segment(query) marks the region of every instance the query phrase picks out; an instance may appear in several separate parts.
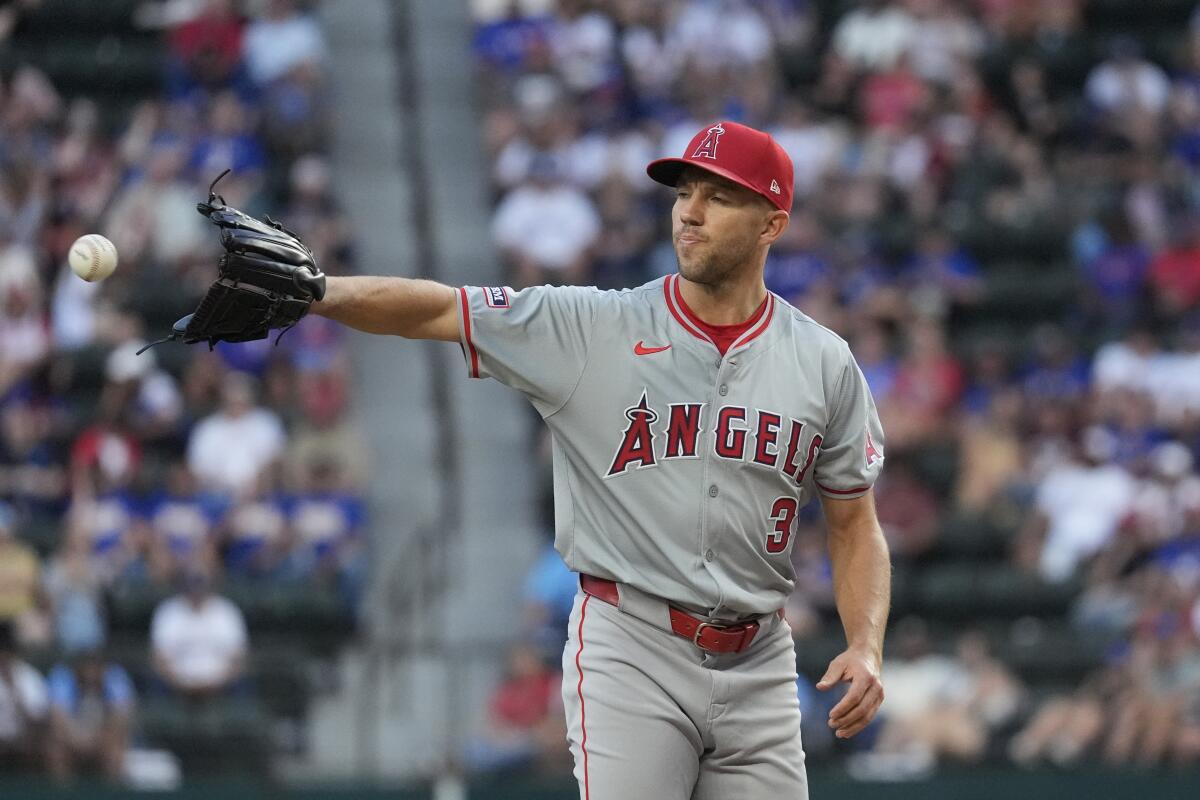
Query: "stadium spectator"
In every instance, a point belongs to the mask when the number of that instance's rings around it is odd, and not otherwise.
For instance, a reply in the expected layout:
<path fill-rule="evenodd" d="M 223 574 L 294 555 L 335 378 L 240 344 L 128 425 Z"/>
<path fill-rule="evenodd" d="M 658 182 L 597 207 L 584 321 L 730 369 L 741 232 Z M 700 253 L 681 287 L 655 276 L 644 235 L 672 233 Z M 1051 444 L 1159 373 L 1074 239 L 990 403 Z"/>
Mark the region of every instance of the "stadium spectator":
<path fill-rule="evenodd" d="M 902 7 L 887 0 L 863 0 L 858 6 L 840 19 L 834 29 L 831 52 L 859 69 L 870 70 L 890 68 L 912 47 L 916 39 L 917 27 L 916 20 Z"/>
<path fill-rule="evenodd" d="M 29 622 L 29 617 L 34 614 L 39 603 L 40 564 L 37 555 L 31 547 L 17 538 L 17 519 L 12 507 L 0 502 L 0 624 L 15 626 Z"/>
<path fill-rule="evenodd" d="M 494 238 L 510 265 L 515 285 L 527 286 L 545 283 L 579 283 L 587 280 L 591 263 L 590 250 L 600 232 L 600 218 L 592 202 L 585 194 L 563 182 L 561 167 L 552 156 L 538 155 L 531 164 L 528 183 L 514 189 L 498 205 L 492 222 Z"/>
<path fill-rule="evenodd" d="M 989 654 L 986 640 L 977 632 L 965 632 L 959 639 L 956 655 L 952 657 L 932 653 L 925 626 L 914 618 L 898 623 L 895 634 L 897 658 L 885 659 L 884 669 L 892 694 L 901 693 L 899 701 L 890 704 L 876 747 L 876 753 L 899 755 L 908 760 L 910 769 L 940 758 L 969 762 L 978 761 L 984 756 L 993 732 L 1009 723 L 1019 711 L 1023 689 L 1013 676 Z"/>
<path fill-rule="evenodd" d="M 1158 133 L 1157 124 L 1158 118 L 1165 109 L 1169 97 L 1170 81 L 1162 68 L 1144 59 L 1138 41 L 1128 36 L 1118 36 L 1111 42 L 1108 59 L 1096 66 L 1088 77 L 1084 91 L 1089 102 L 1104 115 L 1113 132 L 1126 138 L 1133 144 L 1144 143 Z"/>
<path fill-rule="evenodd" d="M 221 385 L 221 409 L 200 421 L 193 430 L 188 444 L 187 457 L 188 466 L 204 488 L 235 497 L 251 490 L 273 465 L 286 446 L 286 435 L 277 414 L 255 405 L 256 387 L 252 378 L 240 372 L 229 372 Z"/>
<path fill-rule="evenodd" d="M 9 2 L 0 7 L 0 43 L 4 42 L 19 28 L 23 14 L 38 7 L 42 0 L 15 0 L 15 2 Z"/>
<path fill-rule="evenodd" d="M 485 730 L 469 744 L 464 755 L 469 768 L 480 771 L 495 771 L 535 765 L 539 759 L 562 760 L 565 755 L 560 745 L 554 742 L 555 736 L 565 732 L 560 701 L 561 675 L 546 667 L 533 647 L 517 644 L 509 651 L 507 675 L 494 691 L 488 701 Z"/>
<path fill-rule="evenodd" d="M 100 648 L 94 647 L 73 653 L 69 660 L 54 667 L 47 678 L 49 706 L 46 761 L 51 777 L 58 783 L 69 783 L 83 766 L 90 767 L 115 784 L 124 777 L 124 759 L 129 746 L 135 699 L 133 683 L 120 666 L 107 660 Z"/>
<path fill-rule="evenodd" d="M 61 450 L 54 438 L 55 430 L 52 402 L 13 398 L 0 411 L 0 496 L 4 497 L 20 517 L 26 520 L 52 519 L 60 515 L 65 507 L 68 485 Z"/>
<path fill-rule="evenodd" d="M 347 491 L 360 492 L 366 488 L 370 473 L 370 448 L 363 432 L 348 409 L 349 377 L 343 370 L 344 362 L 339 362 L 337 367 L 327 371 L 302 374 L 298 381 L 299 414 L 284 460 L 290 470 L 287 481 L 294 487 L 304 481 L 303 470 L 313 463 L 327 463 L 335 465 Z"/>
<path fill-rule="evenodd" d="M 1015 494 L 1029 480 L 1023 471 L 1023 449 L 1020 437 L 1023 407 L 1021 393 L 1012 388 L 992 395 L 985 413 L 972 417 L 964 422 L 960 436 L 959 469 L 953 494 L 956 508 L 967 513 L 984 513 L 991 509 L 1008 494 Z"/>
<path fill-rule="evenodd" d="M 311 14 L 301 12 L 293 0 L 267 0 L 262 15 L 250 23 L 245 32 L 244 55 L 249 76 L 261 91 L 257 99 L 261 116 L 260 131 L 269 152 L 282 163 L 289 163 L 301 155 L 322 148 L 326 134 L 326 113 L 323 90 L 325 74 L 326 47 L 320 27 Z"/>
<path fill-rule="evenodd" d="M 74 492 L 96 495 L 128 485 L 140 466 L 143 454 L 141 445 L 130 428 L 130 415 L 128 411 L 131 399 L 128 388 L 116 382 L 106 384 L 102 391 L 93 423 L 79 434 L 71 449 L 71 485 Z"/>
<path fill-rule="evenodd" d="M 0 621 L 0 767 L 6 770 L 32 770 L 39 762 L 48 702 L 45 682 L 37 670 L 19 658 L 14 627 L 10 621 Z"/>
<path fill-rule="evenodd" d="M 354 263 L 354 248 L 350 225 L 334 195 L 331 179 L 331 170 L 327 159 L 316 153 L 307 153 L 296 159 L 289 172 L 288 199 L 282 218 L 289 229 L 294 230 L 313 251 L 316 261 L 325 273 L 330 275 L 345 274 Z M 324 319 L 314 315 L 305 319 L 304 326 L 309 326 Z M 294 336 L 302 332 L 302 327 L 288 336 Z"/>
<path fill-rule="evenodd" d="M 102 573 L 93 567 L 89 542 L 81 536 L 67 536 L 44 570 L 43 589 L 51 612 L 54 640 L 63 652 L 79 652 L 103 640 L 106 627 L 103 595 L 105 583 Z"/>
<path fill-rule="evenodd" d="M 914 560 L 932 548 L 937 534 L 939 505 L 935 494 L 921 482 L 903 456 L 889 458 L 887 476 L 881 475 L 875 486 L 875 495 L 878 506 L 878 518 L 888 543 L 890 552 L 895 560 Z"/>
<path fill-rule="evenodd" d="M 292 540 L 285 568 L 288 576 L 320 584 L 338 586 L 352 602 L 361 591 L 365 566 L 361 532 L 365 519 L 364 499 L 348 486 L 341 468 L 337 463 L 319 460 L 306 464 L 304 480 L 297 494 L 285 503 Z"/>
<path fill-rule="evenodd" d="M 948 433 L 943 423 L 957 401 L 964 387 L 963 368 L 947 346 L 942 328 L 933 320 L 917 320 L 908 329 L 907 351 L 898 364 L 894 382 L 889 393 L 876 399 L 888 436 L 888 445 L 893 452 L 901 451 Z"/>
<path fill-rule="evenodd" d="M 168 63 L 168 76 L 171 96 L 185 98 L 196 89 L 213 92 L 234 86 L 239 80 L 244 69 L 242 54 L 245 23 L 236 12 L 234 0 L 204 0 L 203 5 L 195 15 L 176 23 L 168 32 L 167 40 L 170 52 Z"/>
<path fill-rule="evenodd" d="M 1150 266 L 1151 254 L 1147 247 L 1137 239 L 1125 214 L 1115 214 L 1108 220 L 1104 234 L 1106 243 L 1082 265 L 1087 293 L 1084 299 L 1083 307 L 1089 323 L 1120 330 L 1132 323 L 1140 310 L 1142 292 Z"/>
<path fill-rule="evenodd" d="M 207 125 L 192 144 L 188 165 L 193 174 L 218 176 L 225 168 L 231 169 L 235 175 L 248 181 L 251 187 L 257 187 L 262 178 L 261 174 L 266 166 L 266 156 L 261 143 L 251 127 L 250 112 L 234 92 L 226 90 L 213 97 L 209 105 Z"/>
<path fill-rule="evenodd" d="M 1082 434 L 1078 449 L 1078 457 L 1051 469 L 1038 487 L 1036 501 L 1037 514 L 1030 518 L 1017 543 L 1016 555 L 1020 566 L 1036 571 L 1049 581 L 1063 581 L 1073 577 L 1081 563 L 1092 557 L 1109 543 L 1133 501 L 1134 481 L 1126 470 L 1111 463 L 1117 444 L 1114 437 L 1101 427 L 1091 427 Z"/>
<path fill-rule="evenodd" d="M 1193 218 L 1178 223 L 1179 232 L 1173 245 L 1159 253 L 1149 267 L 1148 281 L 1154 294 L 1157 310 L 1166 318 L 1171 319 L 1196 307 L 1200 300 L 1200 218 Z"/>
<path fill-rule="evenodd" d="M 201 571 L 193 569 L 182 578 L 182 593 L 166 599 L 155 609 L 151 625 L 150 637 L 154 670 L 163 684 L 174 696 L 191 701 L 205 702 L 238 690 L 245 671 L 248 643 L 246 625 L 241 611 L 229 600 L 213 593 L 209 576 Z"/>
<path fill-rule="evenodd" d="M 910 301 L 926 316 L 941 316 L 953 309 L 977 304 L 982 299 L 983 287 L 982 275 L 978 264 L 965 250 L 957 246 L 947 232 L 939 227 L 931 226 L 920 233 L 913 255 L 900 272 L 900 282 L 910 294 Z"/>
<path fill-rule="evenodd" d="M 524 618 L 531 639 L 547 654 L 559 652 L 566 640 L 565 632 L 578 586 L 578 576 L 567 568 L 561 557 L 554 548 L 552 530 L 547 530 L 550 540 L 545 543 L 532 567 L 526 575 L 523 588 Z"/>
<path fill-rule="evenodd" d="M 1113 667 L 1094 673 L 1074 692 L 1063 695 L 1054 695 L 1041 704 L 1029 721 L 1009 742 L 1008 753 L 1012 760 L 1023 766 L 1031 766 L 1041 761 L 1047 761 L 1061 767 L 1073 766 L 1090 753 L 1103 734 L 1108 721 L 1108 707 L 1120 693 L 1127 679 L 1121 668 Z"/>
<path fill-rule="evenodd" d="M 207 223 L 196 211 L 196 189 L 186 180 L 187 144 L 177 134 L 150 132 L 144 170 L 119 190 L 113 199 L 102 232 L 114 243 L 124 262 L 142 263 L 164 276 L 173 276 L 185 260 L 199 253 L 210 252 L 213 245 Z"/>
<path fill-rule="evenodd" d="M 287 77 L 292 73 L 304 71 L 319 72 L 326 57 L 326 48 L 322 32 L 314 19 L 297 8 L 294 0 L 266 0 L 262 16 L 252 21 L 246 29 L 244 37 L 244 55 L 249 74 L 255 83 L 264 86 Z"/>
<path fill-rule="evenodd" d="M 1191 632 L 1176 614 L 1148 614 L 1141 622 L 1131 644 L 1131 685 L 1129 691 L 1117 698 L 1103 752 L 1104 759 L 1112 765 L 1136 764 L 1143 767 L 1152 767 L 1164 763 L 1174 747 L 1182 710 L 1187 710 L 1200 689 L 1200 648 Z"/>
<path fill-rule="evenodd" d="M 57 213 L 48 209 L 47 232 L 58 233 L 64 226 L 60 224 L 76 215 L 81 219 L 94 220 L 100 217 L 120 178 L 118 166 L 110 142 L 105 138 L 98 104 L 90 98 L 78 97 L 70 101 L 63 120 L 64 130 L 60 138 L 55 142 L 50 169 L 57 189 L 53 204 L 58 205 Z M 74 238 L 63 236 L 51 246 L 59 257 L 72 242 Z M 58 226 L 53 218 L 61 214 Z"/>
<path fill-rule="evenodd" d="M 105 362 L 105 378 L 125 399 L 129 427 L 140 443 L 152 447 L 160 444 L 172 447 L 180 446 L 181 424 L 185 410 L 177 383 L 171 375 L 158 367 L 153 351 L 137 353 L 146 343 L 140 339 L 132 339 L 120 343 L 111 351 Z"/>
<path fill-rule="evenodd" d="M 196 568 L 212 572 L 218 565 L 216 529 L 226 509 L 222 499 L 201 494 L 194 476 L 184 463 L 173 463 L 167 470 L 166 485 L 162 491 L 147 501 L 145 512 L 148 517 L 152 574 L 158 582 L 168 584 L 178 580 L 188 569 Z"/>
<path fill-rule="evenodd" d="M 0 397 L 6 394 L 17 384 L 29 377 L 32 370 L 46 357 L 51 343 L 42 306 L 43 290 L 32 251 L 17 240 L 13 221 L 0 219 Z"/>
<path fill-rule="evenodd" d="M 138 500 L 125 485 L 106 487 L 100 494 L 93 494 L 85 489 L 77 490 L 65 519 L 68 538 L 78 538 L 84 541 L 88 549 L 91 569 L 102 578 L 107 586 L 126 580 L 137 582 L 146 579 L 148 572 L 148 551 L 143 521 L 139 517 Z"/>
<path fill-rule="evenodd" d="M 263 478 L 231 508 L 223 525 L 224 535 L 222 546 L 225 567 L 231 575 L 247 578 L 278 578 L 292 544 L 292 534 L 289 527 L 284 499 L 269 479 Z"/>

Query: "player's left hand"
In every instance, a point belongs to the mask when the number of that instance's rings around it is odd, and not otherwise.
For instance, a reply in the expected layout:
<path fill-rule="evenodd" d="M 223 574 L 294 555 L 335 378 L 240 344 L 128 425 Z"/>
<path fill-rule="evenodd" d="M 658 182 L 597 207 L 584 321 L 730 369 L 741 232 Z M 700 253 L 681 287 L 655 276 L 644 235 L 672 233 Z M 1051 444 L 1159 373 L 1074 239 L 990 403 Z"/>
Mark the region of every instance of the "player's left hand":
<path fill-rule="evenodd" d="M 817 690 L 825 691 L 839 683 L 846 682 L 850 684 L 845 695 L 830 712 L 828 723 L 838 738 L 850 738 L 862 730 L 871 722 L 884 699 L 884 692 L 881 680 L 879 659 L 863 650 L 851 648 L 845 651 L 832 660 L 824 675 L 816 685 Z"/>

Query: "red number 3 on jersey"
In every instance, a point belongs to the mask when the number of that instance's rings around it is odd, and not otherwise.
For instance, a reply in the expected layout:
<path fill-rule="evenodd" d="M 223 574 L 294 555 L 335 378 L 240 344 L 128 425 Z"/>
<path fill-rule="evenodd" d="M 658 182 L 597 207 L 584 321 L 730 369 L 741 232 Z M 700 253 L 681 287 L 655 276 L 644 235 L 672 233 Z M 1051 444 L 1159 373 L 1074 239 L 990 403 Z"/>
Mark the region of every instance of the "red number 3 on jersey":
<path fill-rule="evenodd" d="M 772 506 L 770 518 L 775 524 L 773 530 L 768 532 L 766 536 L 766 549 L 768 553 L 774 554 L 783 552 L 787 547 L 792 531 L 792 527 L 798 511 L 798 501 L 793 497 L 784 496 L 776 499 Z"/>

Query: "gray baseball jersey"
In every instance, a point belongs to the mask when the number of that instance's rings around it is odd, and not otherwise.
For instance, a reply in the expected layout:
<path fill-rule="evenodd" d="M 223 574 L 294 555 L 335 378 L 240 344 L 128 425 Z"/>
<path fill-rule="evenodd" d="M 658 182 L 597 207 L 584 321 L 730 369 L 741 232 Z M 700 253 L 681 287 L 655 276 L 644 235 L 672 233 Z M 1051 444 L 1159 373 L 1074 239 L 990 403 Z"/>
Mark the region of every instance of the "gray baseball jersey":
<path fill-rule="evenodd" d="M 677 274 L 626 291 L 604 291 L 588 287 L 535 287 L 516 292 L 503 287 L 464 287 L 459 290 L 460 339 L 471 377 L 492 377 L 525 394 L 550 427 L 553 437 L 556 547 L 571 570 L 608 578 L 720 618 L 769 613 L 782 607 L 794 584 L 789 550 L 797 511 L 818 492 L 844 499 L 866 494 L 883 465 L 883 436 L 873 399 L 845 341 L 772 294 L 760 319 L 722 354 L 682 304 Z"/>

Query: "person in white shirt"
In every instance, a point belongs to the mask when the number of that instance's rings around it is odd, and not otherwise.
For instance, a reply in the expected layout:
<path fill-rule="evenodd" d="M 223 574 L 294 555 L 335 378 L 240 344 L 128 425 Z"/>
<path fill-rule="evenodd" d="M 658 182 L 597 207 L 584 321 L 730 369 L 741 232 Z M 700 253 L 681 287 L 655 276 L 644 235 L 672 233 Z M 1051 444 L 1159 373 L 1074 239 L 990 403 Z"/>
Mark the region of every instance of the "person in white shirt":
<path fill-rule="evenodd" d="M 319 25 L 311 16 L 299 12 L 292 0 L 268 0 L 264 13 L 247 27 L 243 46 L 247 68 L 251 78 L 259 85 L 266 85 L 284 77 L 297 68 L 316 68 L 325 60 L 326 47 Z"/>
<path fill-rule="evenodd" d="M 1130 37 L 1116 37 L 1110 47 L 1110 58 L 1096 66 L 1088 76 L 1085 92 L 1088 101 L 1101 111 L 1112 115 L 1143 114 L 1158 115 L 1165 110 L 1170 94 L 1170 79 L 1162 68 L 1142 58 L 1140 44 Z"/>
<path fill-rule="evenodd" d="M 245 670 L 248 641 L 247 630 L 242 612 L 229 600 L 213 593 L 208 575 L 193 570 L 184 577 L 184 593 L 164 600 L 155 611 L 151 626 L 152 657 L 155 671 L 172 690 L 191 700 L 203 700 L 222 694 L 235 687 Z"/>
<path fill-rule="evenodd" d="M 1133 508 L 1136 484 L 1132 476 L 1122 467 L 1108 463 L 1115 451 L 1116 443 L 1112 434 L 1100 427 L 1086 429 L 1081 438 L 1081 461 L 1067 461 L 1051 469 L 1038 488 L 1036 498 L 1036 513 L 1020 538 L 1019 549 L 1027 566 L 1034 566 L 1045 580 L 1064 581 L 1074 576 L 1079 565 L 1107 546 L 1123 521 Z"/>
<path fill-rule="evenodd" d="M 200 421 L 192 432 L 188 446 L 187 465 L 204 487 L 235 496 L 252 490 L 260 476 L 281 454 L 286 444 L 286 435 L 281 421 L 273 411 L 255 406 L 255 391 L 253 379 L 244 373 L 230 372 L 222 389 L 222 405 L 220 411 Z"/>
<path fill-rule="evenodd" d="M 552 156 L 541 154 L 532 159 L 529 170 L 529 182 L 506 195 L 497 208 L 492 226 L 494 239 L 514 267 L 516 283 L 523 286 L 545 283 L 589 283 L 590 250 L 600 234 L 600 218 L 595 206 L 585 193 L 563 182 L 559 167 Z"/>
<path fill-rule="evenodd" d="M 910 50 L 916 33 L 916 22 L 904 8 L 887 0 L 866 0 L 859 7 L 842 17 L 833 32 L 833 49 L 839 56 L 859 69 L 870 71 L 886 70 L 892 67 L 902 55 Z"/>
<path fill-rule="evenodd" d="M 18 658 L 13 627 L 9 621 L 0 622 L 0 773 L 7 767 L 30 767 L 40 748 L 40 743 L 48 708 L 48 698 L 45 682 L 36 669 Z"/>

